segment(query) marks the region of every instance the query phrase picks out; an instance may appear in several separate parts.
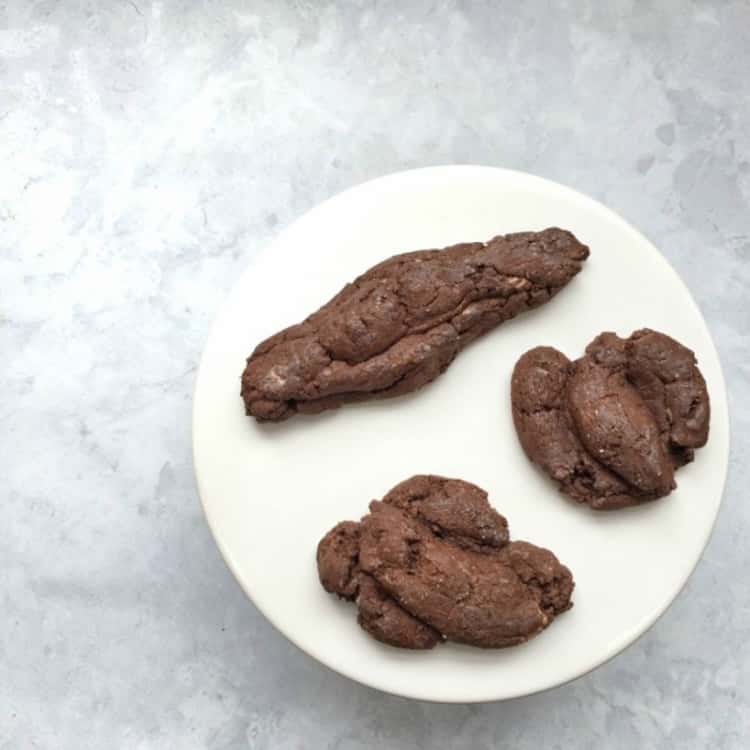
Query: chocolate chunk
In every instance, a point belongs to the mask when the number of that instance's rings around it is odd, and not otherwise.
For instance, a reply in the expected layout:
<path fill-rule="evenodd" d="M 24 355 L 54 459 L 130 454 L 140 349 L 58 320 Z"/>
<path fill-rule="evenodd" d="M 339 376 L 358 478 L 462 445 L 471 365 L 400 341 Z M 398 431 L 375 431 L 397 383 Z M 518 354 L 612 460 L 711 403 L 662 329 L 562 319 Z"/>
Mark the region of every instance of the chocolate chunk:
<path fill-rule="evenodd" d="M 612 333 L 603 333 L 587 346 L 584 357 L 572 363 L 561 353 L 548 347 L 538 347 L 522 355 L 514 369 L 511 386 L 513 418 L 519 438 L 527 456 L 551 476 L 565 494 L 596 509 L 617 509 L 668 495 L 675 486 L 673 471 L 693 459 L 694 449 L 706 444 L 710 412 L 707 389 L 693 352 L 664 334 L 644 329 L 623 340 Z"/>
<path fill-rule="evenodd" d="M 360 626 L 380 641 L 403 648 L 430 648 L 445 639 L 486 648 L 498 648 L 520 644 L 542 631 L 556 616 L 571 606 L 570 599 L 574 584 L 569 570 L 549 551 L 525 542 L 509 542 L 507 521 L 490 506 L 485 492 L 471 483 L 434 476 L 416 476 L 396 486 L 380 501 L 373 501 L 356 534 L 350 521 L 345 528 L 347 544 L 331 542 L 342 537 L 342 523 L 326 535 L 319 546 L 318 563 L 319 575 L 326 590 L 352 592 L 349 574 L 332 576 L 345 584 L 331 586 L 332 571 L 356 570 Z M 320 555 L 320 547 L 335 551 L 340 560 L 334 564 L 330 555 Z M 356 555 L 352 553 L 351 544 L 356 538 L 360 544 Z"/>
<path fill-rule="evenodd" d="M 241 394 L 248 414 L 260 421 L 282 421 L 298 413 L 316 413 L 351 402 L 397 396 L 420 388 L 438 377 L 467 344 L 509 318 L 546 302 L 578 273 L 589 251 L 568 231 L 552 228 L 539 232 L 526 232 L 497 237 L 487 243 L 460 244 L 440 250 L 424 250 L 395 256 L 368 270 L 305 321 L 280 332 L 258 345 L 248 360 L 242 378 Z"/>

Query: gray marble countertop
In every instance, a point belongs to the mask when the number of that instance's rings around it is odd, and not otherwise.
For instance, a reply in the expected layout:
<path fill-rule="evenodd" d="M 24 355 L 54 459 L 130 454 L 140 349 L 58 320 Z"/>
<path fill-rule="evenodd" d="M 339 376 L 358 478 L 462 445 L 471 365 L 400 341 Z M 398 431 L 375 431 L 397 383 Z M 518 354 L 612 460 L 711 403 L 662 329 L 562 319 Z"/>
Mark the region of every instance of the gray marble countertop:
<path fill-rule="evenodd" d="M 502 748 L 747 748 L 750 744 L 750 504 L 747 500 L 750 386 L 750 4 L 746 1 L 472 2 L 457 0 L 247 0 L 0 0 L 0 464 L 4 521 L 0 541 L 0 750 L 144 750 Z M 539 695 L 495 705 L 438 706 L 391 697 L 346 681 L 297 651 L 258 614 L 226 569 L 206 528 L 192 478 L 190 416 L 195 369 L 212 317 L 237 275 L 276 232 L 322 199 L 369 178 L 406 168 L 449 162 L 508 166 L 561 181 L 600 199 L 634 223 L 661 248 L 694 292 L 718 344 L 733 402 L 731 467 L 723 507 L 705 557 L 676 603 L 649 633 L 612 662 L 570 685 Z"/>

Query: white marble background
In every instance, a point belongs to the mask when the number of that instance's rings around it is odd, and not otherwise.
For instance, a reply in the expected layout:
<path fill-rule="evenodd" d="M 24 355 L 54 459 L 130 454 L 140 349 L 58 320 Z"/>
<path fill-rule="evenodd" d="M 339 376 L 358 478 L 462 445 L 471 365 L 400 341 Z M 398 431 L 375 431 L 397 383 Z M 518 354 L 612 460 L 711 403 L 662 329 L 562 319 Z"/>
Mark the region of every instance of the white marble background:
<path fill-rule="evenodd" d="M 0 546 L 0 750 L 193 750 L 335 750 L 439 748 L 738 748 L 750 747 L 750 506 L 748 502 L 750 275 L 750 3 L 688 0 L 549 2 L 239 0 L 0 0 L 0 466 L 3 517 Z M 362 180 L 407 167 L 456 162 L 502 165 L 557 179 L 602 200 L 644 230 L 686 279 L 707 318 L 722 355 L 734 407 L 731 472 L 722 511 L 706 556 L 678 601 L 650 633 L 617 659 L 577 682 L 544 694 L 503 704 L 443 707 L 385 696 L 334 675 L 290 646 L 254 609 L 225 568 L 205 526 L 193 482 L 190 448 L 191 389 L 210 320 L 236 276 L 274 233 L 319 201 Z"/>

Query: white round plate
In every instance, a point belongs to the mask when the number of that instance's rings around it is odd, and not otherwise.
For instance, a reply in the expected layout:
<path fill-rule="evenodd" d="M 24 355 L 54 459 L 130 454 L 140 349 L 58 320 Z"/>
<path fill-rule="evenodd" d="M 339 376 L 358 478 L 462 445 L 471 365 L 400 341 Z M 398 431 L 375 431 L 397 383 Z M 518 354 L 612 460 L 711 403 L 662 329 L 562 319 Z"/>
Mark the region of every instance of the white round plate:
<path fill-rule="evenodd" d="M 360 185 L 319 205 L 279 235 L 254 261 L 235 287 L 213 325 L 197 377 L 193 421 L 194 458 L 199 491 L 210 526 L 225 560 L 253 602 L 286 637 L 323 664 L 359 682 L 405 697 L 448 702 L 477 702 L 516 697 L 559 685 L 605 662 L 641 635 L 673 601 L 701 556 L 719 508 L 728 460 L 728 420 L 725 389 L 719 360 L 703 318 L 683 283 L 657 250 L 633 228 L 606 207 L 564 186 L 522 173 L 486 167 L 447 166 L 395 174 Z M 583 270 L 551 303 L 500 326 L 461 353 L 445 374 L 419 392 L 395 399 L 347 407 L 315 417 L 298 416 L 282 424 L 260 426 L 244 415 L 239 390 L 245 359 L 261 339 L 306 317 L 358 274 L 392 254 L 550 226 L 567 228 L 592 249 Z M 378 498 L 398 482 L 420 472 L 466 479 L 486 489 L 494 506 L 508 518 L 512 536 L 552 549 L 575 576 L 574 607 L 527 645 L 491 652 L 447 643 L 427 652 L 410 652 L 380 645 L 357 626 L 355 607 L 324 592 L 317 579 L 315 552 L 320 537 L 337 522 L 363 516 L 371 499 Z M 552 345 L 575 358 L 602 329 L 626 335 L 641 327 L 655 327 L 695 350 L 712 399 L 711 437 L 694 462 L 677 472 L 678 487 L 669 497 L 635 509 L 602 513 L 571 503 L 527 460 L 515 436 L 509 401 L 509 377 L 519 355 L 538 344 Z"/>

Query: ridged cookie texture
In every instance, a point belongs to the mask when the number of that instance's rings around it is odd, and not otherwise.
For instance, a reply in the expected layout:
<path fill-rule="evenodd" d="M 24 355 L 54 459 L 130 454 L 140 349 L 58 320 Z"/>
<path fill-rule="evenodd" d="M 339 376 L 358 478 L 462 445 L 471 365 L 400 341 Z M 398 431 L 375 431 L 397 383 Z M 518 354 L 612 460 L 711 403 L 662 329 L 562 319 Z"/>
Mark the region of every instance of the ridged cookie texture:
<path fill-rule="evenodd" d="M 589 250 L 569 232 L 554 227 L 540 232 L 526 232 L 496 237 L 490 241 L 455 245 L 441 250 L 423 250 L 395 256 L 368 270 L 302 323 L 287 328 L 259 344 L 247 361 L 241 383 L 241 393 L 247 414 L 259 421 L 283 421 L 299 413 L 313 414 L 351 402 L 392 397 L 414 391 L 438 377 L 467 344 L 513 316 L 547 302 L 580 271 Z"/>
<path fill-rule="evenodd" d="M 523 541 L 510 541 L 507 520 L 490 506 L 486 492 L 466 481 L 419 474 L 393 488 L 381 501 L 372 501 L 369 513 L 358 522 L 343 521 L 326 534 L 317 547 L 317 562 L 320 581 L 327 591 L 357 603 L 359 625 L 378 641 L 402 648 L 428 649 L 445 640 L 486 648 L 500 648 L 521 644 L 541 632 L 560 614 L 570 607 L 574 583 L 570 571 L 548 550 Z"/>
<path fill-rule="evenodd" d="M 663 333 L 643 328 L 624 340 L 613 333 L 601 333 L 586 349 L 584 356 L 574 362 L 552 347 L 538 347 L 525 353 L 515 365 L 511 383 L 511 400 L 515 427 L 527 456 L 557 482 L 563 493 L 598 510 L 618 509 L 663 497 L 675 489 L 674 471 L 694 459 L 694 451 L 707 443 L 710 417 L 710 404 L 707 388 L 692 351 Z"/>

